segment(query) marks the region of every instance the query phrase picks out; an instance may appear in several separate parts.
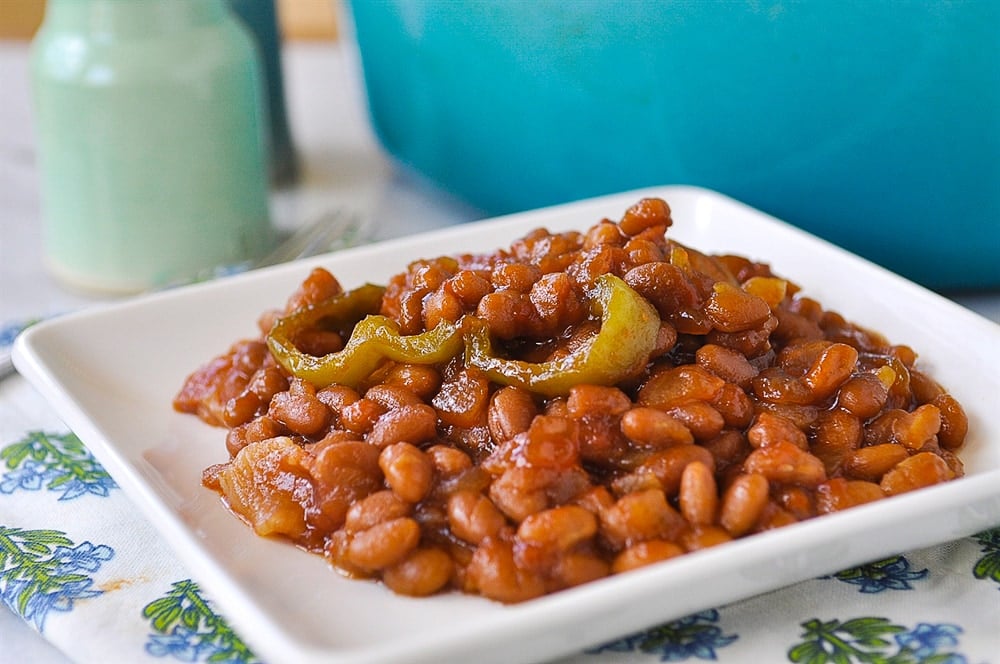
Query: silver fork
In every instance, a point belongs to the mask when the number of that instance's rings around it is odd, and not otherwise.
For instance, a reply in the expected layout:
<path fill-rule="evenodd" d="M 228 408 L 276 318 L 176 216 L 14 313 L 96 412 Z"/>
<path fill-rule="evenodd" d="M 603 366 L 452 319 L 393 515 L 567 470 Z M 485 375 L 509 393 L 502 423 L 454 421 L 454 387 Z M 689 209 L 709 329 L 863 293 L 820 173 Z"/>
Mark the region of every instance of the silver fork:
<path fill-rule="evenodd" d="M 344 210 L 333 210 L 322 215 L 295 231 L 265 256 L 251 263 L 249 270 L 282 263 L 356 245 L 364 242 L 362 221 L 359 214 Z"/>
<path fill-rule="evenodd" d="M 364 228 L 361 217 L 358 213 L 339 209 L 323 214 L 293 232 L 270 252 L 259 259 L 235 266 L 227 266 L 223 268 L 203 271 L 185 283 L 204 281 L 226 274 L 232 274 L 278 264 L 360 244 L 365 241 Z M 16 372 L 11 359 L 11 346 L 0 348 L 0 381 Z M 170 284 L 174 286 L 182 284 Z"/>

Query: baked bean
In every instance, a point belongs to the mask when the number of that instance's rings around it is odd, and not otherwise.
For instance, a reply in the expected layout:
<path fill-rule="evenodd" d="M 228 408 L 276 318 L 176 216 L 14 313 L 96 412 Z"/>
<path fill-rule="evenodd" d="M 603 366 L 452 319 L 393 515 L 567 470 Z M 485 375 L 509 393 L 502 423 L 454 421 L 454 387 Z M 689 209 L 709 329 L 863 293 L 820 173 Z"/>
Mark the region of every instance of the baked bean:
<path fill-rule="evenodd" d="M 685 468 L 688 464 L 698 461 L 704 464 L 714 471 L 714 459 L 708 450 L 698 445 L 681 445 L 668 448 L 654 453 L 644 460 L 636 470 L 635 474 L 642 476 L 647 474 L 654 478 L 659 488 L 663 490 L 668 496 L 676 496 L 679 490 L 682 475 Z"/>
<path fill-rule="evenodd" d="M 888 389 L 882 382 L 877 375 L 870 373 L 862 373 L 854 376 L 843 384 L 838 393 L 838 406 L 850 412 L 860 419 L 868 419 L 879 413 L 885 404 L 888 397 Z"/>
<path fill-rule="evenodd" d="M 639 444 L 654 447 L 668 447 L 673 445 L 690 444 L 694 442 L 694 437 L 686 425 L 678 419 L 656 408 L 644 407 L 636 407 L 628 410 L 621 418 L 620 427 L 623 434 L 631 440 Z"/>
<path fill-rule="evenodd" d="M 480 465 L 471 467 L 450 477 L 438 477 L 438 481 L 431 494 L 425 501 L 435 502 L 445 499 L 453 493 L 463 491 L 483 492 L 487 490 L 493 481 L 493 475 Z"/>
<path fill-rule="evenodd" d="M 464 452 L 456 448 L 445 445 L 433 445 L 425 450 L 435 470 L 441 475 L 447 477 L 456 475 L 471 468 L 473 464 L 471 458 Z"/>
<path fill-rule="evenodd" d="M 429 292 L 437 289 L 447 281 L 454 273 L 457 268 L 455 262 L 448 259 L 436 259 L 432 260 L 419 260 L 410 265 L 410 272 L 412 279 L 412 289 L 418 292 Z"/>
<path fill-rule="evenodd" d="M 384 569 L 382 579 L 389 588 L 400 594 L 419 597 L 431 595 L 439 591 L 449 583 L 454 571 L 454 565 L 449 554 L 439 548 L 416 548 L 398 562 Z"/>
<path fill-rule="evenodd" d="M 514 451 L 514 462 L 536 468 L 551 468 L 562 469 L 575 466 L 579 463 L 579 423 L 571 418 L 549 415 L 539 415 L 533 419 L 527 432 L 519 437 L 520 441 Z"/>
<path fill-rule="evenodd" d="M 884 475 L 880 482 L 881 489 L 888 495 L 896 495 L 949 480 L 954 477 L 954 472 L 939 455 L 929 452 L 921 452 L 905 459 Z"/>
<path fill-rule="evenodd" d="M 550 554 L 565 551 L 577 544 L 591 538 L 596 534 L 598 523 L 594 514 L 582 507 L 571 505 L 566 505 L 542 511 L 531 515 L 522 521 L 517 530 L 519 540 L 530 546 L 539 548 Z"/>
<path fill-rule="evenodd" d="M 529 293 L 529 299 L 535 310 L 537 316 L 553 336 L 563 331 L 566 327 L 576 323 L 587 316 L 587 310 L 584 301 L 570 277 L 565 273 L 551 273 L 542 276 L 532 286 Z"/>
<path fill-rule="evenodd" d="M 823 463 L 829 476 L 836 473 L 849 455 L 858 448 L 863 439 L 863 426 L 860 420 L 852 414 L 844 410 L 836 409 L 824 412 L 819 418 L 813 429 L 809 448 Z"/>
<path fill-rule="evenodd" d="M 771 337 L 778 324 L 777 319 L 772 315 L 767 317 L 759 327 L 729 333 L 719 329 L 710 329 L 705 336 L 707 342 L 729 348 L 741 353 L 747 357 L 755 360 L 772 351 Z"/>
<path fill-rule="evenodd" d="M 521 388 L 508 386 L 497 391 L 491 396 L 487 416 L 487 424 L 493 440 L 500 442 L 508 440 L 520 433 L 527 431 L 538 410 L 531 393 Z"/>
<path fill-rule="evenodd" d="M 655 539 L 673 540 L 685 526 L 684 519 L 667 502 L 663 490 L 652 489 L 626 495 L 621 498 L 611 507 L 600 514 L 600 532 L 614 550 L 620 550 L 640 541 Z"/>
<path fill-rule="evenodd" d="M 761 298 L 727 282 L 721 281 L 716 283 L 706 305 L 706 312 L 716 329 L 726 332 L 739 332 L 753 328 L 759 325 L 771 315 L 769 304 Z"/>
<path fill-rule="evenodd" d="M 230 461 L 206 468 L 201 479 L 259 532 L 282 534 L 306 550 L 323 551 L 332 564 L 352 576 L 380 579 L 394 592 L 421 597 L 452 587 L 504 602 L 520 601 L 693 551 L 951 479 L 965 473 L 958 451 L 971 426 L 960 404 L 918 364 L 916 353 L 825 309 L 763 263 L 735 255 L 709 255 L 665 237 L 673 218 L 666 202 L 647 198 L 628 209 L 617 224 L 605 218 L 587 230 L 552 233 L 539 227 L 497 252 L 418 259 L 391 277 L 370 312 L 389 317 L 403 335 L 419 335 L 442 323 L 475 316 L 487 326 L 498 358 L 524 365 L 610 359 L 593 355 L 604 324 L 586 294 L 600 276 L 617 275 L 660 314 L 645 365 L 612 385 L 581 381 L 562 395 L 544 396 L 497 364 L 489 373 L 465 365 L 465 353 L 431 365 L 384 360 L 353 388 L 335 384 L 319 387 L 295 376 L 282 352 L 271 357 L 266 336 L 278 318 L 344 292 L 334 276 L 321 268 L 314 270 L 280 310 L 266 311 L 258 319 L 261 337 L 238 342 L 189 376 L 174 400 L 174 408 L 225 428 Z M 317 357 L 343 349 L 355 322 L 335 316 L 293 332 L 298 353 Z"/>
<path fill-rule="evenodd" d="M 344 346 L 344 340 L 340 333 L 330 330 L 318 329 L 314 330 L 303 330 L 296 334 L 294 338 L 296 347 L 306 353 L 319 357 L 341 351 Z"/>
<path fill-rule="evenodd" d="M 624 249 L 627 254 L 630 267 L 638 265 L 656 262 L 664 259 L 662 248 L 655 242 L 645 238 L 639 237 L 634 237 L 625 242 Z"/>
<path fill-rule="evenodd" d="M 570 389 L 567 401 L 567 414 L 572 417 L 580 418 L 590 415 L 621 415 L 632 407 L 632 403 L 628 395 L 619 388 L 585 384 L 575 386 Z"/>
<path fill-rule="evenodd" d="M 423 403 L 419 396 L 405 386 L 383 384 L 370 387 L 365 393 L 364 398 L 376 402 L 387 411 L 398 409 L 407 406 L 411 406 L 422 405 Z"/>
<path fill-rule="evenodd" d="M 490 279 L 494 287 L 498 289 L 507 289 L 521 293 L 527 293 L 533 284 L 540 278 L 541 272 L 536 266 L 523 263 L 505 262 L 497 265 L 492 272 Z"/>
<path fill-rule="evenodd" d="M 765 447 L 780 442 L 790 443 L 801 449 L 805 450 L 809 448 L 807 436 L 795 423 L 782 416 L 765 411 L 758 414 L 753 425 L 747 430 L 747 440 L 756 448 Z"/>
<path fill-rule="evenodd" d="M 384 385 L 396 387 L 404 387 L 422 400 L 428 400 L 437 392 L 441 383 L 440 373 L 431 366 L 402 363 L 393 366 L 385 376 Z"/>
<path fill-rule="evenodd" d="M 773 312 L 778 323 L 773 335 L 779 342 L 787 343 L 800 341 L 821 339 L 824 335 L 823 331 L 816 322 L 803 315 L 793 312 L 790 305 L 788 308 L 780 307 Z M 793 299 L 793 303 L 799 301 Z"/>
<path fill-rule="evenodd" d="M 826 471 L 823 462 L 812 454 L 787 441 L 778 441 L 767 446 L 756 449 L 747 458 L 744 463 L 744 470 L 748 473 L 762 475 L 771 481 L 783 484 L 793 484 L 810 488 L 814 488 L 827 479 Z"/>
<path fill-rule="evenodd" d="M 460 299 L 448 291 L 444 289 L 431 292 L 422 302 L 422 316 L 425 328 L 432 329 L 444 322 L 449 322 L 453 323 L 459 320 L 465 312 L 463 305 Z"/>
<path fill-rule="evenodd" d="M 802 379 L 788 374 L 779 367 L 768 367 L 751 380 L 752 389 L 757 398 L 765 402 L 793 405 L 808 405 L 814 402 L 815 396 L 808 386 Z"/>
<path fill-rule="evenodd" d="M 726 383 L 715 398 L 710 404 L 722 417 L 726 427 L 744 430 L 750 425 L 754 417 L 754 404 L 746 392 L 733 383 Z"/>
<path fill-rule="evenodd" d="M 798 428 L 804 431 L 811 427 L 818 418 L 822 410 L 812 405 L 786 404 L 763 402 L 757 402 L 755 408 L 758 413 L 765 412 L 780 416 L 792 422 Z"/>
<path fill-rule="evenodd" d="M 713 473 L 708 466 L 698 460 L 686 466 L 682 474 L 678 497 L 681 513 L 690 524 L 698 526 L 711 524 L 715 522 L 718 506 L 718 491 Z"/>
<path fill-rule="evenodd" d="M 231 398 L 227 401 L 221 414 L 222 424 L 228 427 L 236 427 L 245 424 L 255 417 L 262 402 L 260 398 L 254 392 L 245 389 L 242 393 Z"/>
<path fill-rule="evenodd" d="M 644 198 L 627 209 L 618 225 L 622 233 L 634 236 L 651 227 L 656 226 L 669 227 L 672 223 L 670 206 L 663 199 L 653 198 Z"/>
<path fill-rule="evenodd" d="M 614 504 L 615 500 L 608 489 L 602 485 L 597 485 L 583 492 L 574 498 L 574 503 L 598 515 L 604 510 L 609 508 Z"/>
<path fill-rule="evenodd" d="M 611 572 L 610 563 L 597 554 L 572 550 L 563 553 L 549 562 L 550 574 L 557 581 L 557 588 L 566 588 L 575 586 L 608 576 Z"/>
<path fill-rule="evenodd" d="M 900 443 L 911 450 L 919 450 L 929 441 L 937 435 L 941 427 L 941 413 L 935 405 L 925 404 L 910 412 L 901 413 L 892 424 L 892 436 L 893 440 Z"/>
<path fill-rule="evenodd" d="M 408 517 L 402 517 L 379 523 L 366 530 L 355 533 L 347 551 L 347 558 L 353 564 L 366 570 L 380 570 L 400 562 L 417 547 L 420 537 L 420 527 L 416 521 Z"/>
<path fill-rule="evenodd" d="M 254 419 L 247 423 L 232 429 L 227 433 L 226 446 L 229 455 L 233 457 L 248 444 L 276 437 L 287 432 L 283 426 L 275 420 L 265 415 Z"/>
<path fill-rule="evenodd" d="M 724 380 L 697 365 L 685 365 L 656 373 L 640 388 L 638 397 L 639 404 L 665 409 L 673 405 L 685 403 L 694 400 L 709 402 L 717 396 L 725 384 Z"/>
<path fill-rule="evenodd" d="M 853 478 L 875 482 L 880 481 L 883 476 L 900 462 L 910 455 L 904 446 L 894 443 L 885 443 L 856 449 L 844 459 L 843 470 Z"/>
<path fill-rule="evenodd" d="M 489 273 L 470 269 L 461 269 L 444 284 L 444 288 L 458 299 L 466 310 L 473 310 L 477 304 L 493 287 L 489 279 Z"/>
<path fill-rule="evenodd" d="M 619 553 L 612 562 L 612 571 L 616 574 L 635 569 L 666 560 L 681 555 L 686 551 L 673 542 L 665 540 L 646 540 L 632 545 Z"/>
<path fill-rule="evenodd" d="M 347 512 L 343 527 L 347 531 L 353 533 L 362 531 L 384 522 L 410 515 L 411 506 L 391 490 L 383 490 L 371 494 L 354 503 Z"/>
<path fill-rule="evenodd" d="M 696 440 L 701 441 L 709 440 L 718 436 L 726 425 L 725 419 L 720 412 L 704 401 L 693 400 L 685 403 L 677 404 L 668 407 L 666 411 L 669 415 L 678 420 L 689 430 Z"/>
<path fill-rule="evenodd" d="M 786 486 L 777 487 L 773 494 L 774 500 L 786 511 L 799 521 L 814 517 L 817 513 L 813 492 L 797 486 Z"/>
<path fill-rule="evenodd" d="M 629 270 L 623 277 L 624 281 L 652 304 L 663 318 L 677 326 L 681 324 L 688 329 L 705 327 L 702 333 L 710 327 L 706 316 L 701 316 L 702 324 L 685 316 L 678 316 L 678 312 L 689 313 L 696 309 L 700 299 L 698 293 L 680 268 L 665 262 L 641 264 Z"/>
<path fill-rule="evenodd" d="M 919 404 L 931 402 L 939 396 L 945 394 L 944 388 L 939 384 L 926 374 L 914 368 L 910 368 L 909 372 L 910 376 L 910 388 L 914 400 Z"/>
<path fill-rule="evenodd" d="M 357 401 L 361 398 L 360 394 L 352 388 L 345 386 L 335 384 L 317 391 L 316 396 L 323 403 L 333 412 L 339 416 L 343 408 Z"/>
<path fill-rule="evenodd" d="M 728 430 L 722 432 L 719 436 L 701 444 L 713 457 L 716 469 L 721 470 L 733 465 L 740 465 L 750 450 L 750 446 L 745 437 L 739 431 Z"/>
<path fill-rule="evenodd" d="M 444 424 L 466 428 L 485 424 L 489 402 L 489 381 L 479 372 L 473 369 L 463 369 L 450 378 L 445 380 L 431 402 L 435 420 L 439 418 Z"/>
<path fill-rule="evenodd" d="M 320 268 L 314 268 L 308 275 L 295 292 L 290 295 L 285 304 L 285 312 L 291 312 L 306 306 L 316 304 L 339 294 L 343 292 L 343 288 L 337 279 L 327 270 Z"/>
<path fill-rule="evenodd" d="M 940 426 L 937 437 L 942 448 L 952 451 L 960 449 L 963 445 L 969 428 L 968 418 L 961 404 L 952 396 L 948 394 L 939 394 L 932 399 L 930 403 L 937 408 L 940 414 Z"/>
<path fill-rule="evenodd" d="M 765 505 L 754 532 L 763 532 L 780 528 L 797 522 L 796 517 L 790 512 L 772 500 Z"/>
<path fill-rule="evenodd" d="M 625 238 L 618 225 L 608 220 L 604 220 L 591 227 L 587 232 L 584 237 L 582 248 L 588 250 L 604 245 L 621 246 L 625 243 Z"/>
<path fill-rule="evenodd" d="M 685 550 L 690 552 L 712 547 L 725 543 L 733 539 L 732 535 L 723 528 L 711 525 L 698 525 L 682 533 L 680 540 Z"/>
<path fill-rule="evenodd" d="M 472 544 L 478 544 L 488 537 L 495 537 L 506 524 L 506 519 L 489 498 L 473 491 L 466 490 L 454 493 L 449 496 L 447 504 L 447 512 L 450 529 L 458 537 Z"/>
<path fill-rule="evenodd" d="M 504 514 L 515 522 L 519 522 L 531 515 L 549 507 L 550 501 L 546 490 L 548 485 L 552 480 L 551 472 L 544 472 L 537 469 L 518 467 L 508 469 L 490 485 L 489 496 L 492 501 Z"/>
<path fill-rule="evenodd" d="M 816 488 L 817 511 L 822 514 L 846 509 L 883 498 L 885 494 L 881 487 L 877 483 L 861 480 L 849 480 L 843 477 L 830 479 Z"/>
<path fill-rule="evenodd" d="M 366 441 L 377 447 L 385 447 L 394 443 L 403 442 L 415 445 L 433 439 L 437 431 L 437 416 L 434 409 L 424 404 L 405 406 L 384 413 L 376 422 L 366 437 Z"/>
<path fill-rule="evenodd" d="M 378 464 L 379 449 L 365 442 L 361 441 L 348 441 L 328 444 L 318 449 L 305 463 L 313 482 L 314 499 L 320 513 L 331 529 L 339 528 L 343 524 L 349 509 L 354 502 L 382 488 L 383 477 Z"/>
<path fill-rule="evenodd" d="M 434 476 L 434 467 L 427 455 L 412 444 L 405 442 L 400 442 L 383 447 L 379 457 L 379 465 L 385 477 L 385 481 L 395 494 L 404 500 L 413 503 L 419 502 L 430 492 Z"/>
<path fill-rule="evenodd" d="M 259 369 L 254 373 L 249 382 L 246 389 L 256 395 L 261 403 L 268 403 L 276 394 L 289 388 L 289 382 L 285 375 L 277 367 L 271 366 L 267 366 Z"/>
<path fill-rule="evenodd" d="M 854 370 L 858 359 L 858 350 L 844 343 L 834 343 L 826 349 L 803 376 L 803 381 L 818 399 L 823 399 L 832 394 L 850 377 Z"/>
<path fill-rule="evenodd" d="M 340 411 L 340 423 L 346 429 L 358 434 L 365 434 L 371 431 L 379 419 L 386 411 L 385 407 L 373 400 L 364 398 L 360 398 L 355 401 L 344 405 Z"/>
<path fill-rule="evenodd" d="M 668 322 L 662 321 L 657 333 L 655 345 L 653 350 L 650 354 L 650 361 L 670 352 L 676 345 L 678 338 L 677 330 Z"/>
<path fill-rule="evenodd" d="M 510 340 L 522 336 L 536 336 L 541 324 L 538 314 L 528 295 L 514 290 L 500 290 L 488 294 L 481 299 L 474 314 L 486 323 L 495 337 L 504 340 Z"/>
<path fill-rule="evenodd" d="M 754 527 L 768 501 L 770 488 L 768 478 L 759 474 L 750 473 L 737 476 L 726 490 L 722 498 L 720 507 L 719 522 L 732 536 L 738 537 L 747 533 Z"/>
<path fill-rule="evenodd" d="M 466 575 L 471 588 L 489 598 L 508 603 L 518 602 L 540 596 L 546 592 L 545 583 L 539 576 L 519 568 L 515 563 L 512 543 L 491 538 L 481 544 L 474 553 L 466 571 Z"/>
<path fill-rule="evenodd" d="M 269 404 L 268 415 L 286 427 L 292 432 L 308 436 L 318 433 L 327 425 L 331 414 L 326 405 L 316 398 L 315 390 L 307 381 L 296 379 L 291 382 L 290 391 L 277 393 Z"/>

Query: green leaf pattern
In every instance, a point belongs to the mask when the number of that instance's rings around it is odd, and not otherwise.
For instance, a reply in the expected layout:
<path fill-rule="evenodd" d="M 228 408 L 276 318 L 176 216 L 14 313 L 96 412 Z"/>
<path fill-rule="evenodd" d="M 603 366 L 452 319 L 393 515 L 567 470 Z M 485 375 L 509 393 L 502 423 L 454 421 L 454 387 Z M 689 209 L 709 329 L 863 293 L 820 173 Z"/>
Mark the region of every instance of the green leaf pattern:
<path fill-rule="evenodd" d="M 84 542 L 77 545 L 63 532 L 55 530 L 28 530 L 0 525 L 0 600 L 10 608 L 36 627 L 40 632 L 44 632 L 47 617 L 53 612 L 71 611 L 78 600 L 93 598 L 104 593 L 94 587 L 93 574 L 115 554 L 111 547 Z"/>
<path fill-rule="evenodd" d="M 154 631 L 148 638 L 145 648 L 147 653 L 155 657 L 176 659 L 187 662 L 226 662 L 236 664 L 250 664 L 259 661 L 222 618 L 214 611 L 196 583 L 190 580 L 183 580 L 174 583 L 167 594 L 147 604 L 143 610 L 143 617 L 147 619 Z"/>
<path fill-rule="evenodd" d="M 43 489 L 61 494 L 58 500 L 65 501 L 88 495 L 106 497 L 117 484 L 91 454 L 74 433 L 63 434 L 29 431 L 21 440 L 0 450 L 0 459 L 8 470 L 0 479 L 0 494 L 11 494 L 17 491 L 38 491 Z"/>

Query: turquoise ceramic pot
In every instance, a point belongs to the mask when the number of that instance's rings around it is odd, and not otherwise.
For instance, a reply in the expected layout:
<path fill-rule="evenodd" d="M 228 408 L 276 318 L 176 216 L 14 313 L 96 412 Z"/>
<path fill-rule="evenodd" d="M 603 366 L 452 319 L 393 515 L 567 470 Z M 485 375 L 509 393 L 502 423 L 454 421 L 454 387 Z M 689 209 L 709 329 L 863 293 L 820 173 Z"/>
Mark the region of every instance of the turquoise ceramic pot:
<path fill-rule="evenodd" d="M 809 230 L 928 285 L 939 288 L 1000 286 L 1000 2 L 813 1 L 512 2 L 411 0 L 356 2 L 351 8 L 375 130 L 391 154 L 489 213 L 502 213 L 648 185 L 684 183 L 716 189 Z"/>

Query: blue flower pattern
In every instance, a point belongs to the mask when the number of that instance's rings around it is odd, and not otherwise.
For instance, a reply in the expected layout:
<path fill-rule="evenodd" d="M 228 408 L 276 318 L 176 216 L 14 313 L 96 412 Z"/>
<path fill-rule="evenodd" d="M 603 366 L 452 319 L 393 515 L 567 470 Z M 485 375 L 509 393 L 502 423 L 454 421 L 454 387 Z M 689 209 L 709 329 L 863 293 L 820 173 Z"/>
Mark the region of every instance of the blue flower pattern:
<path fill-rule="evenodd" d="M 154 631 L 148 638 L 145 648 L 149 655 L 160 658 L 169 658 L 184 662 L 204 662 L 238 664 L 249 664 L 260 662 L 219 615 L 212 608 L 209 601 L 203 596 L 197 584 L 187 579 L 173 583 L 171 590 L 161 597 L 146 605 L 143 610 L 143 617 L 147 619 Z"/>
<path fill-rule="evenodd" d="M 27 530 L 0 526 L 0 600 L 43 633 L 48 616 L 53 612 L 69 612 L 78 600 L 96 597 L 104 592 L 94 587 L 93 574 L 100 570 L 102 565 L 114 556 L 113 548 L 103 545 L 95 545 L 88 541 L 75 545 L 63 532 L 51 530 Z"/>
<path fill-rule="evenodd" d="M 909 561 L 903 556 L 895 556 L 890 558 L 841 571 L 830 576 L 822 577 L 827 579 L 832 578 L 850 584 L 859 586 L 859 593 L 878 593 L 889 590 L 913 590 L 911 582 L 925 579 L 929 573 L 928 569 L 918 570 L 912 570 Z"/>
<path fill-rule="evenodd" d="M 719 612 L 713 609 L 697 613 L 603 645 L 587 651 L 589 655 L 607 652 L 639 652 L 658 655 L 661 661 L 681 661 L 693 658 L 704 660 L 717 660 L 716 650 L 725 647 L 737 640 L 738 635 L 725 635 L 720 627 L 715 624 L 719 619 Z"/>
<path fill-rule="evenodd" d="M 17 491 L 39 491 L 45 489 L 58 493 L 60 501 L 68 501 L 87 495 L 107 497 L 117 484 L 73 433 L 63 435 L 36 431 L 27 433 L 23 439 L 0 450 L 0 458 L 9 469 L 0 479 L 0 494 L 11 494 Z"/>
<path fill-rule="evenodd" d="M 77 601 L 102 596 L 103 591 L 94 587 L 93 575 L 116 554 L 110 546 L 85 541 L 77 545 L 57 531 L 26 531 L 0 526 L 0 600 L 43 633 L 49 615 L 73 610 Z M 858 618 L 843 622 L 805 622 L 807 640 L 789 650 L 790 661 L 831 662 L 854 661 L 854 657 L 942 664 L 967 664 L 967 658 L 956 651 L 963 628 L 953 624 L 918 623 L 912 630 L 877 618 Z M 245 664 L 259 661 L 213 611 L 192 582 L 178 582 L 171 594 L 147 605 L 145 615 L 162 628 L 150 635 L 144 649 L 151 656 L 185 662 L 225 662 Z M 117 485 L 74 436 L 29 432 L 23 440 L 0 451 L 10 470 L 0 478 L 0 494 L 45 489 L 61 492 L 59 500 L 70 500 L 85 495 L 107 496 Z M 660 661 L 717 660 L 718 651 L 739 639 L 737 635 L 726 635 L 718 625 L 719 613 L 710 609 L 603 645 L 587 653 L 639 652 L 657 656 Z M 912 583 L 927 578 L 929 570 L 913 570 L 907 558 L 898 556 L 824 576 L 857 586 L 860 593 L 878 593 L 890 590 L 913 590 Z M 974 576 L 1000 581 L 1000 528 L 976 535 L 985 555 L 978 562 Z M 165 625 L 157 610 L 164 603 L 174 602 L 180 607 L 174 623 Z M 884 652 L 838 652 L 838 648 L 850 650 L 872 642 L 882 643 Z M 822 645 L 825 633 L 837 634 L 836 646 Z M 872 640 L 873 629 L 881 629 L 884 638 Z M 894 644 L 896 652 L 889 652 L 889 643 Z"/>
<path fill-rule="evenodd" d="M 919 623 L 913 630 L 895 635 L 895 640 L 901 648 L 912 652 L 914 656 L 920 660 L 924 660 L 936 654 L 941 650 L 953 648 L 959 645 L 958 635 L 962 632 L 961 628 L 952 624 L 937 624 Z"/>
<path fill-rule="evenodd" d="M 0 493 L 10 494 L 17 490 L 36 491 L 41 490 L 45 483 L 53 478 L 57 471 L 49 469 L 43 464 L 32 459 L 26 459 L 18 469 L 5 473 L 0 484 Z"/>
<path fill-rule="evenodd" d="M 911 629 L 891 622 L 886 618 L 865 616 L 844 621 L 811 619 L 801 624 L 803 641 L 793 646 L 788 652 L 789 661 L 811 664 L 847 664 L 851 662 L 866 662 L 888 664 L 967 664 L 967 657 L 953 650 L 959 646 L 959 637 L 963 630 L 958 625 L 921 623 Z"/>

